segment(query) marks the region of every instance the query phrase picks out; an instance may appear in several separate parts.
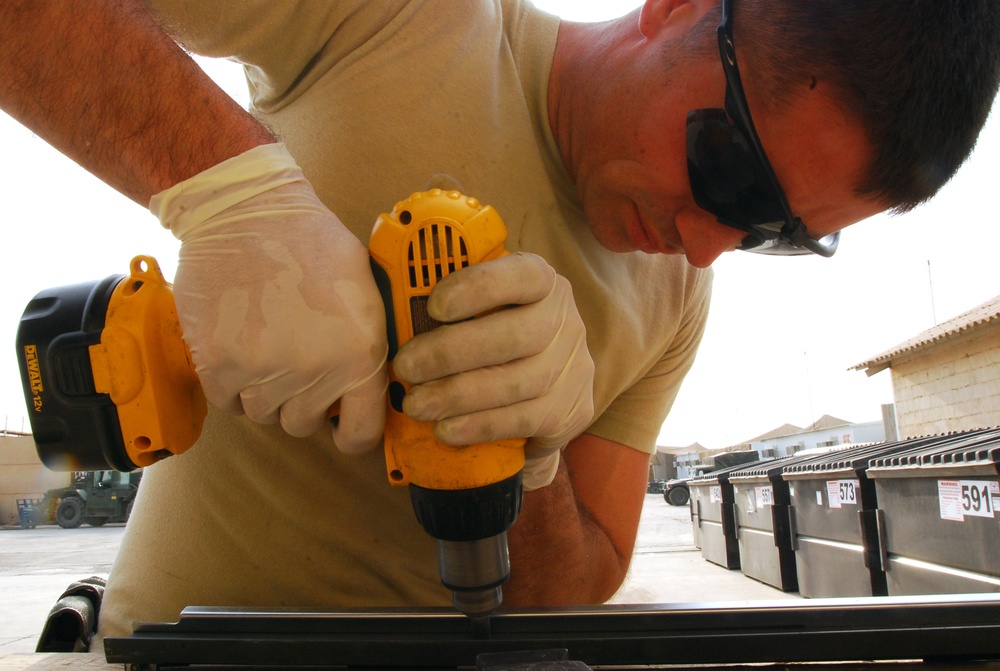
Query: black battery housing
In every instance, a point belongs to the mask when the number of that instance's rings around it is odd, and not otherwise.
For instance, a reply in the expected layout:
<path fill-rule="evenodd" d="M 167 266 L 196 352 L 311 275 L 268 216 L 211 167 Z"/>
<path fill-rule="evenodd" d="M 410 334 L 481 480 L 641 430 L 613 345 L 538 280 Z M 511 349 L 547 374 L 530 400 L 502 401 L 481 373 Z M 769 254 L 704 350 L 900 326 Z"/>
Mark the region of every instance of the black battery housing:
<path fill-rule="evenodd" d="M 30 424 L 40 459 L 47 468 L 58 471 L 105 470 L 131 471 L 135 468 L 125 449 L 117 408 L 108 394 L 96 392 L 89 347 L 100 342 L 112 293 L 125 276 L 116 274 L 103 280 L 48 289 L 37 294 L 27 305 L 20 320 L 16 338 L 17 355 Z"/>

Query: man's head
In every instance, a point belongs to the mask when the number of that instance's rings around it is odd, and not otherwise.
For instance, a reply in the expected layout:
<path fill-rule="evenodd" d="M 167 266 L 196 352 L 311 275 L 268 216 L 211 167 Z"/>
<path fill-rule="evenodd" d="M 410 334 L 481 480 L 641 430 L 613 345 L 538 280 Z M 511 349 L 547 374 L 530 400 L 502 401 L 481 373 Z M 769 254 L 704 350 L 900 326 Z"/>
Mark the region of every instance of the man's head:
<path fill-rule="evenodd" d="M 736 0 L 733 37 L 749 110 L 763 149 L 796 217 L 801 217 L 814 239 L 886 209 L 905 211 L 933 195 L 968 156 L 995 96 L 1000 61 L 998 5 L 992 0 L 924 1 L 901 6 L 892 0 L 816 0 L 806 3 L 789 0 Z M 725 226 L 695 203 L 688 178 L 685 119 L 692 109 L 725 108 L 726 87 L 716 34 L 721 12 L 715 0 L 648 0 L 636 14 L 603 28 L 564 27 L 557 50 L 550 93 L 550 116 L 563 156 L 577 183 L 586 214 L 599 241 L 612 250 L 685 253 L 693 265 L 709 265 L 718 254 L 742 243 L 744 232 Z M 891 20 L 900 11 L 906 20 Z"/>
<path fill-rule="evenodd" d="M 804 86 L 814 86 L 819 80 L 829 82 L 845 111 L 864 126 L 874 153 L 858 193 L 878 200 L 897 212 L 907 211 L 933 196 L 954 174 L 970 154 L 989 113 L 1000 82 L 1000 3 L 990 0 L 912 0 L 903 4 L 895 0 L 736 0 L 737 42 L 744 63 L 768 91 L 764 106 L 780 105 Z"/>

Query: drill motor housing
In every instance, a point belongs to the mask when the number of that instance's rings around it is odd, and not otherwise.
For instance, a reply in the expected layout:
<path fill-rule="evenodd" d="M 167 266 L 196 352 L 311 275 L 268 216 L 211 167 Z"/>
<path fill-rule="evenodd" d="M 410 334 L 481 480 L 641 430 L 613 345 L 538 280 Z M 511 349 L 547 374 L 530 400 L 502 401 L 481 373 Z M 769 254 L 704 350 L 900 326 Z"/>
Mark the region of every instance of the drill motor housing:
<path fill-rule="evenodd" d="M 522 474 L 525 439 L 511 439 L 460 447 L 445 445 L 434 436 L 432 423 L 415 421 L 402 413 L 402 402 L 409 387 L 392 373 L 391 365 L 384 447 L 389 481 L 395 485 L 409 485 L 411 500 L 418 521 L 429 535 L 438 540 L 439 566 L 443 583 L 453 592 L 457 609 L 471 615 L 487 615 L 501 604 L 500 586 L 509 575 L 506 533 L 519 514 L 522 498 Z M 401 345 L 420 333 L 442 326 L 428 314 L 427 303 L 433 287 L 447 276 L 473 264 L 504 257 L 506 229 L 496 210 L 455 190 L 433 189 L 413 194 L 377 219 L 369 243 L 373 271 L 386 307 L 390 363 Z"/>

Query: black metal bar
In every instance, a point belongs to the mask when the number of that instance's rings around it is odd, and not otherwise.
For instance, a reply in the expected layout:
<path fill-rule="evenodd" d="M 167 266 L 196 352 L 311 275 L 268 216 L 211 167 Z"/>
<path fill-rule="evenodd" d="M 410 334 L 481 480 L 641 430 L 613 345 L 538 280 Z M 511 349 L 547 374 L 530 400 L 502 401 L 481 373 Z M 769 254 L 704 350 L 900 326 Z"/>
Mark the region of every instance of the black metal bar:
<path fill-rule="evenodd" d="M 937 597 L 895 597 L 615 606 L 574 609 L 542 609 L 507 612 L 492 617 L 492 638 L 474 639 L 467 618 L 452 611 L 266 612 L 217 608 L 186 608 L 178 622 L 137 624 L 131 637 L 105 639 L 107 661 L 161 666 L 190 665 L 269 667 L 473 667 L 478 654 L 566 647 L 570 658 L 592 666 L 621 666 L 910 660 L 1000 660 L 1000 595 L 945 596 Z"/>

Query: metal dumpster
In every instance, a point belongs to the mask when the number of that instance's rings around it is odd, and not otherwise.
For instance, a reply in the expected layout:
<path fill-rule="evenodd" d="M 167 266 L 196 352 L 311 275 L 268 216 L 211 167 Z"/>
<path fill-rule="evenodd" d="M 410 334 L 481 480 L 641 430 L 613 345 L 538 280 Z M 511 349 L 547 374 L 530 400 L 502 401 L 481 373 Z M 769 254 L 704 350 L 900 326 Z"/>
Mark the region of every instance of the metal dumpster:
<path fill-rule="evenodd" d="M 1000 514 L 995 510 L 1000 503 L 1000 429 L 987 429 L 941 437 L 939 441 L 897 454 L 873 459 L 867 473 L 875 483 L 878 501 L 881 560 L 886 572 L 887 587 L 889 595 L 1000 592 Z"/>
<path fill-rule="evenodd" d="M 791 547 L 794 553 L 798 592 L 808 598 L 883 596 L 887 595 L 886 578 L 881 564 L 877 524 L 877 500 L 875 486 L 867 474 L 869 463 L 875 458 L 915 448 L 914 440 L 858 446 L 825 454 L 784 467 L 782 477 L 789 487 Z"/>
<path fill-rule="evenodd" d="M 708 473 L 689 482 L 691 513 L 696 547 L 700 547 L 703 558 L 728 569 L 740 569 L 740 556 L 736 534 L 734 501 L 732 486 L 729 481 L 729 474 L 734 471 L 746 468 L 752 464 L 743 464 Z M 766 461 L 758 461 L 753 464 L 762 464 Z"/>
<path fill-rule="evenodd" d="M 689 486 L 689 511 L 692 527 L 693 542 L 694 546 L 700 550 L 702 548 L 700 515 L 701 505 L 701 496 L 703 492 L 703 488 L 697 488 Z"/>
<path fill-rule="evenodd" d="M 817 454 L 811 452 L 744 466 L 732 471 L 728 477 L 733 489 L 736 530 L 739 552 L 739 566 L 745 575 L 787 592 L 796 592 L 798 588 L 794 553 L 792 549 L 790 513 L 791 502 L 788 483 L 783 480 L 782 473 L 786 467 L 816 458 Z"/>

